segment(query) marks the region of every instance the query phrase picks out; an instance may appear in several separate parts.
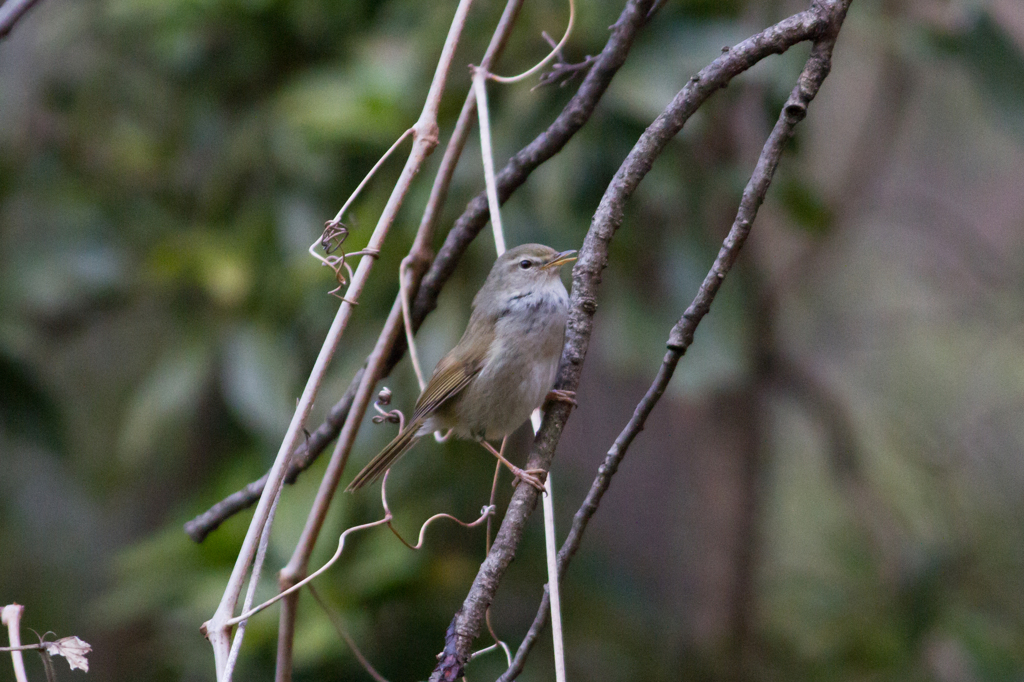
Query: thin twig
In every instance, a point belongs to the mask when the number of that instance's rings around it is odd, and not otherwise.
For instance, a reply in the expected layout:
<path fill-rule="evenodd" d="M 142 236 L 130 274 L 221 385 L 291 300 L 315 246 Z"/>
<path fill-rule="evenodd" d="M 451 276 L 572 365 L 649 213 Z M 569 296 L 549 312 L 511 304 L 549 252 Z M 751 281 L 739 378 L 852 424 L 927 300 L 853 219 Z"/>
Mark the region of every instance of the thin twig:
<path fill-rule="evenodd" d="M 568 63 L 557 44 L 546 32 L 542 32 L 542 36 L 556 51 L 556 60 L 552 65 L 550 70 L 540 75 L 539 82 L 530 90 L 535 90 L 539 88 L 557 83 L 560 88 L 564 87 L 579 75 L 587 72 L 597 58 L 591 55 L 587 55 L 582 62 L 575 64 Z"/>
<path fill-rule="evenodd" d="M 485 613 L 485 624 L 488 631 L 495 643 L 470 655 L 470 660 L 495 648 L 500 647 L 506 655 L 507 665 L 511 666 L 513 660 L 511 651 L 507 644 L 502 640 L 498 636 L 491 620 L 490 609 L 489 607 Z"/>
<path fill-rule="evenodd" d="M 495 180 L 486 89 L 487 70 L 478 67 L 473 73 L 473 88 L 477 98 L 480 127 L 481 150 L 489 212 L 493 229 L 496 252 L 499 258 L 504 254 L 506 247 Z M 552 612 L 556 682 L 565 682 L 564 648 L 562 638 L 560 607 L 556 564 L 553 509 L 553 490 L 549 476 L 544 483 L 546 493 L 543 508 L 546 538 L 545 547 L 549 572 L 549 581 L 553 586 Z M 568 38 L 571 31 L 574 17 L 574 2 L 570 0 L 570 16 L 569 25 L 561 43 L 554 46 L 551 54 L 545 61 L 549 60 L 554 56 L 561 58 L 561 47 Z M 490 605 L 485 610 L 484 619 L 488 630 L 495 641 L 503 647 L 511 667 L 511 657 L 507 645 L 497 636 L 490 619 Z M 530 420 L 535 434 L 540 427 L 540 410 L 534 410 Z M 502 442 L 501 451 L 497 456 L 500 462 L 505 461 L 503 455 L 508 439 L 507 434 Z M 540 68 L 542 63 L 522 76 L 523 77 Z M 492 492 L 492 502 L 497 478 L 496 471 Z M 488 522 L 487 545 L 490 539 L 490 522 Z"/>
<path fill-rule="evenodd" d="M 464 528 L 474 528 L 485 521 L 489 522 L 496 509 L 492 503 L 482 508 L 480 517 L 471 522 L 465 522 L 452 515 L 445 513 L 438 513 L 428 518 L 421 526 L 416 544 L 411 544 L 405 540 L 390 521 L 393 517 L 388 506 L 386 498 L 386 480 L 389 469 L 385 473 L 381 488 L 382 504 L 388 519 L 387 525 L 396 537 L 408 548 L 412 550 L 418 550 L 422 548 L 425 538 L 425 533 L 429 525 L 439 519 L 447 519 L 453 521 Z"/>
<path fill-rule="evenodd" d="M 476 659 L 476 658 L 501 648 L 504 652 L 508 660 L 511 661 L 511 651 L 505 642 L 499 640 L 494 644 L 490 645 L 474 652 L 470 656 L 470 660 Z"/>
<path fill-rule="evenodd" d="M 349 233 L 342 224 L 342 217 L 379 169 L 402 143 L 416 132 L 416 128 L 408 128 L 381 157 L 352 192 L 334 218 L 326 222 L 323 233 L 307 248 L 310 255 L 334 271 L 339 287 L 330 293 L 334 294 L 348 284 L 341 272 L 343 267 L 348 274 L 350 280 L 353 276 L 350 266 L 345 258 L 363 255 L 377 256 L 379 252 L 371 249 L 346 254 L 342 251 L 339 256 L 331 255 L 334 250 L 339 248 Z M 323 257 L 318 252 L 318 247 L 326 251 Z"/>
<path fill-rule="evenodd" d="M 412 286 L 411 260 L 408 256 L 401 263 L 399 272 L 400 286 L 399 296 L 401 301 L 403 323 L 410 357 L 421 393 L 426 387 L 426 381 L 419 361 L 417 348 L 415 344 L 415 338 L 411 313 L 410 290 Z"/>
<path fill-rule="evenodd" d="M 389 516 L 374 521 L 350 527 L 339 536 L 338 545 L 335 552 L 321 567 L 309 574 L 302 580 L 295 583 L 285 590 L 256 606 L 226 621 L 228 627 L 233 626 L 246 620 L 284 598 L 296 593 L 300 589 L 310 583 L 333 566 L 341 556 L 348 536 L 356 532 L 387 524 L 390 520 Z"/>
<path fill-rule="evenodd" d="M 7 0 L 0 8 L 0 39 L 4 38 L 10 33 L 14 26 L 39 0 Z"/>
<path fill-rule="evenodd" d="M 234 626 L 246 620 L 284 598 L 296 594 L 298 590 L 310 583 L 333 566 L 341 556 L 347 538 L 351 533 L 384 525 L 390 526 L 393 516 L 387 505 L 384 489 L 387 474 L 385 474 L 385 483 L 382 487 L 382 503 L 385 513 L 381 519 L 351 527 L 342 532 L 338 541 L 338 546 L 334 555 L 318 569 L 262 603 L 243 612 L 238 616 L 227 621 L 228 626 Z M 425 534 L 429 526 L 439 519 L 446 519 L 451 520 L 466 528 L 471 528 L 481 525 L 495 510 L 491 507 L 484 507 L 479 517 L 472 522 L 465 522 L 453 516 L 446 514 L 437 514 L 427 519 L 420 527 L 418 544 L 414 546 L 409 544 L 403 540 L 403 544 L 412 549 L 419 549 L 422 545 Z"/>
<path fill-rule="evenodd" d="M 569 0 L 569 18 L 565 32 L 561 40 L 545 58 L 526 71 L 516 76 L 508 77 L 503 77 L 488 73 L 488 77 L 498 83 L 509 84 L 517 82 L 525 79 L 542 69 L 553 59 L 560 53 L 562 47 L 566 44 L 573 30 L 575 18 L 575 4 L 574 0 Z"/>
<path fill-rule="evenodd" d="M 341 225 L 344 214 L 359 195 L 361 191 L 390 156 L 405 140 L 416 132 L 414 128 L 409 128 L 402 134 L 382 156 L 365 176 L 343 205 L 334 218 L 327 222 L 327 225 L 334 226 Z M 321 243 L 319 239 L 310 246 L 310 253 L 315 257 L 321 260 L 314 250 L 317 245 Z"/>
<path fill-rule="evenodd" d="M 499 257 L 505 252 L 506 248 L 500 212 L 500 205 L 497 192 L 491 143 L 489 116 L 486 89 L 487 72 L 482 68 L 475 68 L 473 74 L 473 88 L 477 102 L 477 110 L 479 119 L 481 148 L 485 182 L 485 188 L 497 255 Z"/>
<path fill-rule="evenodd" d="M 492 516 L 495 510 L 494 506 L 486 506 L 481 509 L 481 514 L 476 520 L 469 522 L 465 522 L 450 514 L 444 513 L 438 513 L 428 518 L 421 526 L 416 544 L 411 544 L 404 539 L 394 527 L 390 520 L 390 515 L 387 524 L 397 538 L 408 548 L 412 550 L 417 550 L 422 549 L 425 537 L 425 533 L 430 524 L 437 520 L 442 519 L 450 520 L 465 528 L 473 528 L 483 523 Z"/>
<path fill-rule="evenodd" d="M 612 237 L 623 221 L 624 206 L 657 157 L 702 103 L 737 75 L 769 55 L 779 53 L 804 40 L 817 39 L 806 67 L 757 165 L 733 227 L 699 295 L 670 337 L 669 347 L 681 353 L 692 342 L 693 330 L 705 313 L 740 248 L 770 182 L 771 174 L 793 125 L 804 117 L 807 105 L 827 73 L 832 46 L 849 4 L 849 0 L 838 0 L 831 4 L 816 2 L 809 11 L 800 13 L 733 47 L 692 78 L 661 115 L 649 126 L 619 169 L 602 198 L 574 267 L 570 314 L 557 388 L 576 390 L 596 311 L 596 293 Z M 537 502 L 537 491 L 521 485 L 513 496 L 494 543 L 460 609 L 452 621 L 443 654 L 430 680 L 456 679 L 461 674 L 488 607 L 520 541 L 525 523 Z M 566 405 L 552 405 L 533 445 L 527 467 L 548 470 L 559 436 L 571 409 Z"/>
<path fill-rule="evenodd" d="M 487 71 L 483 66 L 473 70 L 473 90 L 476 95 L 480 129 L 481 151 L 488 205 L 493 231 L 496 254 L 499 259 L 506 250 L 506 246 L 495 178 L 486 85 Z M 507 434 L 502 441 L 500 451 L 496 453 L 498 464 L 492 484 L 490 502 L 493 507 L 501 463 L 508 464 L 504 454 L 509 438 Z M 485 624 L 496 645 L 500 646 L 505 653 L 509 665 L 511 665 L 511 653 L 507 644 L 498 637 L 490 618 L 489 605 L 484 614 Z M 485 557 L 489 550 L 492 520 L 488 517 L 487 526 Z M 530 416 L 535 433 L 539 422 L 538 410 Z M 559 669 L 558 662 L 558 643 L 556 643 L 556 669 Z M 556 46 L 553 53 L 559 53 L 560 46 Z M 564 675 L 556 682 L 564 682 Z M 489 449 L 489 445 L 485 441 L 483 445 Z M 547 507 L 545 507 L 545 517 L 547 520 Z M 550 485 L 546 484 L 550 494 Z M 569 29 L 571 30 L 572 16 Z M 478 652 L 471 657 L 483 652 Z M 568 30 L 565 37 L 568 38 Z"/>
<path fill-rule="evenodd" d="M 490 506 L 495 506 L 497 487 L 499 479 L 499 475 L 502 469 L 502 465 L 500 461 L 496 461 L 495 465 L 495 469 L 489 501 Z M 485 555 L 489 552 L 492 533 L 492 520 L 490 517 L 487 522 L 485 538 Z M 502 454 L 504 449 L 504 444 L 503 442 Z"/>
<path fill-rule="evenodd" d="M 355 657 L 371 677 L 378 682 L 389 682 L 374 667 L 360 650 L 351 636 L 344 627 L 339 615 L 336 612 L 320 595 L 313 585 L 309 584 L 306 588 L 314 599 L 327 615 L 339 636 L 346 642 Z"/>
<path fill-rule="evenodd" d="M 545 493 L 542 504 L 545 532 L 545 547 L 548 577 L 548 589 L 546 593 L 550 595 L 550 609 L 552 628 L 556 682 L 566 682 L 564 645 L 562 627 L 560 599 L 560 574 L 558 566 L 552 497 L 553 484 L 550 471 L 545 481 Z"/>
<path fill-rule="evenodd" d="M 490 608 L 485 612 L 485 623 L 488 631 L 494 640 L 496 646 L 500 645 L 505 652 L 510 667 L 512 663 L 511 652 L 506 643 L 499 638 L 491 621 Z M 489 498 L 489 506 L 496 511 L 496 497 L 499 478 L 502 468 L 500 458 L 495 464 L 495 472 L 492 481 L 492 485 Z M 487 517 L 485 537 L 485 557 L 489 553 L 494 513 Z M 509 437 L 507 435 L 502 441 L 500 453 L 503 457 Z M 487 650 L 481 650 L 471 656 L 472 659 Z"/>

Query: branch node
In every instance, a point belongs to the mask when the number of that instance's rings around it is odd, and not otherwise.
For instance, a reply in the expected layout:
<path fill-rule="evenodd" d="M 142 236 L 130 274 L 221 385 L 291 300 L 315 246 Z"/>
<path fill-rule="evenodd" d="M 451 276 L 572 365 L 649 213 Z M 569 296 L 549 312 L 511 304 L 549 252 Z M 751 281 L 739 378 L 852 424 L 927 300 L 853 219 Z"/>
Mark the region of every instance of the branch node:
<path fill-rule="evenodd" d="M 422 142 L 427 149 L 427 155 L 438 145 L 440 131 L 436 120 L 433 119 L 416 124 L 414 128 L 414 137 L 418 142 Z"/>
<path fill-rule="evenodd" d="M 794 103 L 787 104 L 784 111 L 786 116 L 793 122 L 797 122 L 803 119 L 806 115 L 807 108 L 805 103 L 801 102 L 792 102 Z"/>
<path fill-rule="evenodd" d="M 587 73 L 597 60 L 597 56 L 587 55 L 582 62 L 574 64 L 567 61 L 558 45 L 546 32 L 542 32 L 542 37 L 553 47 L 556 58 L 549 71 L 542 74 L 537 85 L 530 90 L 535 90 L 541 87 L 558 83 L 559 88 L 564 87 L 578 76 Z"/>

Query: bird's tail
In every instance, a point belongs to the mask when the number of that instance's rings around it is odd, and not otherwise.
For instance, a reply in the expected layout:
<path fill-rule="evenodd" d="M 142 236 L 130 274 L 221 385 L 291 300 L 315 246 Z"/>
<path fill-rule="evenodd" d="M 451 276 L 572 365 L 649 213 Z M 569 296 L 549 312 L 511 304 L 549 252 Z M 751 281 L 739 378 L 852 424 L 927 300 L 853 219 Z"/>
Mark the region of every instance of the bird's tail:
<path fill-rule="evenodd" d="M 414 421 L 405 428 L 377 455 L 361 470 L 347 487 L 345 492 L 353 492 L 376 480 L 402 455 L 410 449 L 420 438 L 418 434 L 423 424 L 423 419 Z"/>

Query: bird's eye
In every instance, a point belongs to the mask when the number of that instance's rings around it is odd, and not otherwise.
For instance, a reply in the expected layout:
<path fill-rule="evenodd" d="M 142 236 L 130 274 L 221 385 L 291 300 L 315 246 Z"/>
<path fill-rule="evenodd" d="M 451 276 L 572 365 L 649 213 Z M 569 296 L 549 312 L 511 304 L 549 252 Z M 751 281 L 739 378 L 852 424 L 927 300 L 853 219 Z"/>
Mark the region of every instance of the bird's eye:
<path fill-rule="evenodd" d="M 519 261 L 519 267 L 524 270 L 531 268 L 533 264 L 531 260 L 526 259 Z"/>

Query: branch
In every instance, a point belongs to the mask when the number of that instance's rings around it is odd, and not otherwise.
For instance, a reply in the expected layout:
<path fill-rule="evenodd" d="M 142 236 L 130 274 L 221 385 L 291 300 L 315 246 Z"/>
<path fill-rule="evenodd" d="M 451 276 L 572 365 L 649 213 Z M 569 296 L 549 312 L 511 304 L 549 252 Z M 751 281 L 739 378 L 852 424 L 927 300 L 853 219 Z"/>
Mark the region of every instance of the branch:
<path fill-rule="evenodd" d="M 557 388 L 575 390 L 589 342 L 596 305 L 596 292 L 607 258 L 609 243 L 623 220 L 624 205 L 661 152 L 688 119 L 711 94 L 757 62 L 810 38 L 816 41 L 806 65 L 769 138 L 745 190 L 735 220 L 712 267 L 694 299 L 670 334 L 666 357 L 656 379 L 630 421 L 612 447 L 559 555 L 560 576 L 578 547 L 583 532 L 623 455 L 663 392 L 681 356 L 691 344 L 696 327 L 707 312 L 747 236 L 787 140 L 829 71 L 832 48 L 850 1 L 840 0 L 831 5 L 815 3 L 809 11 L 797 14 L 730 49 L 692 79 L 667 108 L 643 134 L 611 182 L 597 210 L 573 272 L 573 288 L 565 348 Z M 480 630 L 484 612 L 491 603 L 504 572 L 515 554 L 524 526 L 537 501 L 536 490 L 522 485 L 515 493 L 493 545 L 462 606 L 453 619 L 441 659 L 430 680 L 454 680 L 461 676 L 472 644 Z M 570 407 L 556 404 L 546 415 L 531 452 L 528 467 L 548 469 Z M 536 623 L 518 656 L 519 668 L 542 625 Z M 546 621 L 547 603 L 538 619 Z M 511 670 L 510 680 L 519 672 Z"/>
<path fill-rule="evenodd" d="M 10 33 L 14 26 L 39 0 L 9 0 L 0 7 L 0 39 L 4 38 Z"/>
<path fill-rule="evenodd" d="M 503 204 L 537 167 L 555 155 L 589 119 L 615 74 L 624 62 L 637 32 L 648 17 L 633 10 L 640 5 L 649 6 L 649 0 L 630 0 L 614 26 L 608 41 L 578 91 L 551 125 L 529 144 L 513 156 L 496 177 L 499 201 Z M 413 328 L 418 329 L 428 314 L 436 308 L 438 297 L 469 245 L 487 223 L 489 216 L 485 192 L 480 192 L 455 222 L 437 256 L 419 284 L 412 283 L 411 291 L 415 292 L 411 311 Z M 319 455 L 338 434 L 347 416 L 364 370 L 358 370 L 343 396 L 331 409 L 327 418 L 297 449 L 285 480 L 291 484 L 301 472 L 313 464 Z M 200 542 L 227 519 L 258 501 L 268 478 L 264 475 L 185 524 L 185 531 L 195 542 Z M 405 338 L 397 338 L 380 377 L 386 377 L 406 352 Z"/>

